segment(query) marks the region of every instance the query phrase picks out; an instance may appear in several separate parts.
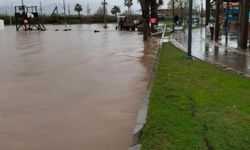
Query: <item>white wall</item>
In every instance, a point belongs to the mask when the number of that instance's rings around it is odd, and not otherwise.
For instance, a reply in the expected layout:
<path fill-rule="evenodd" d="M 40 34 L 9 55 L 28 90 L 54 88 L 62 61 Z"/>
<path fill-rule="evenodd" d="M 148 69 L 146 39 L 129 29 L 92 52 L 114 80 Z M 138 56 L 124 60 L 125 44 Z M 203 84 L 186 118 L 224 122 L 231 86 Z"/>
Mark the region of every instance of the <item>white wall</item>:
<path fill-rule="evenodd" d="M 0 30 L 3 30 L 4 28 L 4 21 L 0 19 Z"/>

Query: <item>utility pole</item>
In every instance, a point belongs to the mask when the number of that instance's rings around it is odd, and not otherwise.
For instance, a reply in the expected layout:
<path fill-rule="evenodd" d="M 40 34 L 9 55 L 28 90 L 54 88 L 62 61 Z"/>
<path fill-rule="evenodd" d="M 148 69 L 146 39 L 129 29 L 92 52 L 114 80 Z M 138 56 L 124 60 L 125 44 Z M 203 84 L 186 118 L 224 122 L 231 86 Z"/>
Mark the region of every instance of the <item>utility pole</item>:
<path fill-rule="evenodd" d="M 192 55 L 192 49 L 191 51 L 192 47 L 192 21 L 193 23 L 192 12 L 193 12 L 192 9 L 193 4 L 193 0 L 189 0 L 189 16 L 188 20 L 189 18 L 188 23 L 188 48 L 187 59 L 191 59 L 193 58 Z"/>
<path fill-rule="evenodd" d="M 103 8 L 104 22 L 104 27 L 102 28 L 107 29 L 108 28 L 107 24 L 106 15 L 106 3 L 107 5 L 106 0 L 104 0 L 103 4 Z"/>
<path fill-rule="evenodd" d="M 24 5 L 24 4 L 23 0 L 21 0 L 22 4 L 23 7 Z"/>
<path fill-rule="evenodd" d="M 63 0 L 64 16 L 64 20 L 65 28 L 63 31 L 71 31 L 71 29 L 69 27 L 68 29 L 67 22 L 66 18 L 67 20 L 66 15 L 66 5 L 65 0 Z"/>
<path fill-rule="evenodd" d="M 40 0 L 40 11 L 42 22 L 43 25 L 43 13 L 42 6 L 42 2 Z"/>
<path fill-rule="evenodd" d="M 13 6 L 13 5 L 12 3 L 9 9 L 9 20 L 11 26 L 12 24 L 11 11 L 11 9 Z"/>

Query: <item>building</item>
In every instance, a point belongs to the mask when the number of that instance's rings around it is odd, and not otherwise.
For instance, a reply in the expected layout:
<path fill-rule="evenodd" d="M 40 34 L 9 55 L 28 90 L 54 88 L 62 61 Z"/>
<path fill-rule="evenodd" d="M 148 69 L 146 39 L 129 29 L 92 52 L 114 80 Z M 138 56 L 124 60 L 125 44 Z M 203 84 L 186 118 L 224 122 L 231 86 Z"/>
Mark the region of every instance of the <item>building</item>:
<path fill-rule="evenodd" d="M 215 16 L 216 20 L 215 25 L 215 41 L 218 41 L 220 33 L 220 28 L 222 23 L 223 17 L 223 12 L 230 12 L 230 8 L 231 10 L 231 16 L 228 15 L 228 19 L 234 20 L 236 26 L 234 27 L 238 27 L 239 33 L 240 34 L 239 39 L 239 47 L 243 49 L 247 48 L 248 40 L 248 31 L 250 26 L 249 25 L 249 11 L 250 5 L 249 0 L 222 0 L 224 1 L 218 0 L 214 0 L 213 2 L 215 3 L 211 4 L 210 0 L 206 0 L 206 23 L 207 25 L 210 20 L 210 15 Z M 223 7 L 223 11 L 222 9 Z"/>

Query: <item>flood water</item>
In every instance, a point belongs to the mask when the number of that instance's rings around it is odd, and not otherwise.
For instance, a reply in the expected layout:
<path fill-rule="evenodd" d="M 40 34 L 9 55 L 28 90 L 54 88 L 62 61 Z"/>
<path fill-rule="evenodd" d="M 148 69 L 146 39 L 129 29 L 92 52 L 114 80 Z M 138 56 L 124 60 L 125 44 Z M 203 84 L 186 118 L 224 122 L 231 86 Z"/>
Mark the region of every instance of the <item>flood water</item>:
<path fill-rule="evenodd" d="M 144 43 L 141 35 L 136 32 L 120 32 L 114 30 L 114 26 L 110 25 L 108 30 L 103 30 L 101 25 L 77 25 L 71 26 L 72 31 L 66 32 L 53 30 L 57 28 L 62 29 L 62 26 L 47 26 L 48 30 L 45 32 L 34 31 L 30 32 L 16 32 L 14 27 L 7 27 L 4 31 L 0 31 L 0 149 L 5 150 L 119 150 L 126 150 L 130 144 L 131 134 L 135 121 L 137 112 L 141 106 L 150 75 L 150 71 L 155 57 L 158 41 L 154 39 Z M 100 33 L 94 33 L 95 29 L 100 30 Z"/>

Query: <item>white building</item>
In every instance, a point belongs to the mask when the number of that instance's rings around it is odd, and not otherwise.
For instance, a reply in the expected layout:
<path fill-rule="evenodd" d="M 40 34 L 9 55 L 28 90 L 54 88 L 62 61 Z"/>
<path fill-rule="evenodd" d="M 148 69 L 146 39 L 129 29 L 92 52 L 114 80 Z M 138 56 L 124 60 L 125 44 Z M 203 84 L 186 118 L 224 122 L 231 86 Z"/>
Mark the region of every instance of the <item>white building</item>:
<path fill-rule="evenodd" d="M 0 30 L 4 30 L 4 21 L 0 19 Z"/>

